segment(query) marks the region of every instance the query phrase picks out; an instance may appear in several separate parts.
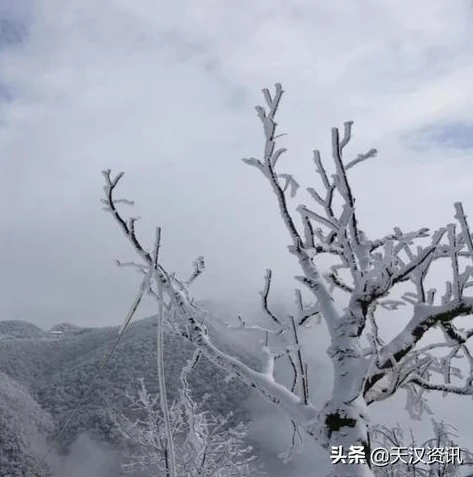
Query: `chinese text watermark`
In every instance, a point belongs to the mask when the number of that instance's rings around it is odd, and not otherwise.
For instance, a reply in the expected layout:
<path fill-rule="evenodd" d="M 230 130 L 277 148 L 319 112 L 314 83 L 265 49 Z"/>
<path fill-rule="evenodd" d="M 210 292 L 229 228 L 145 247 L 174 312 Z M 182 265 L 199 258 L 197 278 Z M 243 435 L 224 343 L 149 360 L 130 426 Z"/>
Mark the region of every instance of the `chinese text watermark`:
<path fill-rule="evenodd" d="M 392 447 L 388 449 L 381 447 L 376 447 L 370 451 L 370 461 L 373 466 L 382 467 L 392 464 L 399 463 L 403 463 L 407 465 L 424 464 L 430 465 L 435 463 L 444 464 L 462 464 L 461 451 L 460 447 Z M 366 463 L 366 456 L 364 447 L 351 445 L 346 452 L 342 446 L 332 446 L 330 458 L 333 464 L 341 463 L 354 464 L 362 464 Z"/>

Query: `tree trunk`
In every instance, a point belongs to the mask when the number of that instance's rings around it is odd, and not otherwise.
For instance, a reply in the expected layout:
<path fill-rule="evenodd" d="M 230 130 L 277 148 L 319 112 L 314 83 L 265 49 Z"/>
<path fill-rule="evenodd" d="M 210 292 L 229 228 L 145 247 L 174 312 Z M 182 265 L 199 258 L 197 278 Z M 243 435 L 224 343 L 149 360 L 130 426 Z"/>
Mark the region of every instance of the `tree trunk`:
<path fill-rule="evenodd" d="M 331 475 L 334 477 L 373 477 L 374 475 L 371 469 L 370 458 L 371 453 L 369 428 L 366 413 L 366 407 L 357 402 L 348 403 L 336 400 L 330 400 L 325 409 L 325 423 L 327 430 L 329 441 L 330 451 L 333 456 L 339 453 L 332 452 L 333 448 L 341 449 L 340 454 L 343 458 L 336 463 L 334 458 L 332 461 L 333 470 Z"/>
<path fill-rule="evenodd" d="M 336 463 L 332 460 L 333 469 L 332 476 L 337 477 L 373 477 L 370 460 L 371 449 L 370 443 L 368 408 L 362 394 L 363 382 L 368 365 L 368 361 L 362 356 L 359 344 L 359 326 L 352 320 L 345 318 L 334 330 L 332 344 L 327 351 L 334 365 L 334 379 L 332 397 L 327 403 L 323 413 L 325 426 L 331 454 L 333 447 L 340 449 L 340 454 L 346 456 Z"/>

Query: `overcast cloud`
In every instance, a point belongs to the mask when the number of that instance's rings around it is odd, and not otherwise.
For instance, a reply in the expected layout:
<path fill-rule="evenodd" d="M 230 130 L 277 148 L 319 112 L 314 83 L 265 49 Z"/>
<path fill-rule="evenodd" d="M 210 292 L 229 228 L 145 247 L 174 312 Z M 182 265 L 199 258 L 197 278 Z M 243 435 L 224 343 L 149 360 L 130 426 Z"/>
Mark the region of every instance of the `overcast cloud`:
<path fill-rule="evenodd" d="M 113 265 L 116 258 L 133 259 L 132 251 L 111 218 L 101 208 L 102 168 L 125 172 L 120 195 L 136 200 L 136 213 L 143 217 L 139 232 L 150 244 L 155 223 L 163 227 L 164 265 L 186 275 L 195 256 L 205 255 L 208 270 L 195 288 L 196 297 L 230 302 L 245 309 L 257 303 L 265 268 L 273 267 L 280 300 L 292 295 L 291 280 L 296 268 L 286 249 L 288 238 L 279 218 L 269 186 L 255 170 L 244 165 L 239 158 L 262 153 L 262 134 L 253 106 L 261 102 L 261 88 L 281 81 L 286 91 L 278 119 L 290 152 L 284 159 L 286 169 L 298 173 L 303 187 L 312 184 L 311 150 L 318 147 L 329 157 L 330 127 L 355 120 L 352 156 L 377 146 L 379 157 L 352 174 L 362 226 L 371 235 L 386 234 L 395 224 L 407 229 L 441 226 L 453 219 L 453 202 L 460 200 L 473 220 L 473 10 L 471 1 L 421 0 L 289 0 L 172 0 L 7 0 L 0 3 L 0 196 L 1 200 L 0 319 L 25 319 L 46 328 L 61 320 L 87 325 L 118 324 L 134 296 L 138 277 Z"/>
<path fill-rule="evenodd" d="M 356 120 L 351 155 L 375 146 L 381 151 L 378 159 L 360 168 L 353 178 L 365 230 L 383 234 L 394 226 L 440 225 L 452 219 L 452 202 L 463 199 L 467 211 L 473 210 L 472 188 L 473 60 L 472 2 L 422 1 L 249 1 L 62 0 L 10 0 L 0 6 L 0 136 L 2 219 L 0 226 L 3 245 L 0 312 L 3 318 L 27 319 L 46 327 L 62 319 L 87 324 L 115 324 L 132 298 L 137 277 L 114 266 L 114 258 L 132 258 L 132 252 L 110 218 L 101 209 L 102 169 L 125 170 L 122 193 L 136 201 L 138 214 L 144 217 L 140 231 L 151 240 L 153 224 L 163 226 L 166 265 L 186 274 L 194 257 L 204 254 L 208 271 L 195 290 L 198 297 L 255 301 L 265 267 L 273 267 L 282 290 L 289 285 L 294 266 L 285 249 L 287 239 L 268 186 L 258 174 L 240 161 L 240 157 L 260 154 L 263 137 L 252 107 L 261 101 L 260 88 L 282 82 L 286 91 L 279 119 L 290 154 L 285 158 L 287 169 L 303 173 L 303 185 L 310 185 L 311 151 L 315 146 L 328 153 L 330 129 L 348 119 Z"/>

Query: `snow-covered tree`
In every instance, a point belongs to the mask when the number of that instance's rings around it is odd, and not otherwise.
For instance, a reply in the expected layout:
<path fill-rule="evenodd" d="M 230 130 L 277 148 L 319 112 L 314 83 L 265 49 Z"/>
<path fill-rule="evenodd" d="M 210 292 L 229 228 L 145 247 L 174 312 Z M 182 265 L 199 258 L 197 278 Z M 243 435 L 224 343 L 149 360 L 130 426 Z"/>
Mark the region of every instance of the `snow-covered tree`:
<path fill-rule="evenodd" d="M 398 425 L 393 428 L 389 428 L 385 426 L 376 426 L 372 429 L 373 443 L 383 449 L 394 449 L 396 454 L 389 465 L 376 467 L 375 472 L 376 477 L 466 477 L 465 469 L 470 469 L 468 475 L 472 475 L 470 470 L 473 463 L 473 454 L 467 449 L 459 446 L 457 439 L 456 429 L 450 424 L 432 419 L 433 429 L 433 437 L 418 443 L 411 430 L 409 435 Z"/>
<path fill-rule="evenodd" d="M 213 342 L 205 324 L 205 313 L 190 297 L 189 286 L 203 270 L 203 258 L 197 259 L 191 279 L 183 280 L 166 270 L 157 259 L 156 246 L 149 250 L 140 241 L 135 231 L 136 218 L 125 219 L 117 208 L 120 201 L 114 197 L 116 187 L 123 173 L 113 177 L 110 170 L 105 171 L 105 208 L 115 219 L 136 251 L 141 262 L 130 264 L 143 274 L 143 283 L 132 309 L 138 305 L 144 293 L 149 293 L 159 300 L 156 289 L 162 288 L 168 308 L 174 311 L 173 326 L 212 362 L 255 389 L 270 402 L 284 409 L 293 423 L 327 449 L 333 447 L 365 451 L 366 461 L 355 464 L 342 461 L 332 467 L 337 477 L 372 476 L 369 409 L 371 404 L 388 398 L 401 389 L 407 390 L 409 411 L 417 417 L 425 410 L 425 391 L 473 395 L 473 358 L 468 347 L 473 328 L 460 329 L 457 318 L 472 314 L 473 298 L 465 293 L 472 284 L 473 258 L 473 242 L 462 204 L 455 203 L 455 222 L 431 232 L 427 228 L 406 232 L 397 227 L 382 237 L 373 239 L 368 236 L 356 211 L 354 194 L 349 179 L 350 170 L 376 155 L 374 148 L 347 161 L 346 150 L 352 135 L 352 121 L 346 122 L 342 136 L 338 128 L 332 128 L 332 173 L 328 172 L 317 149 L 313 154 L 313 163 L 319 186 L 306 189 L 313 205 L 303 204 L 293 207 L 293 200 L 299 196 L 299 184 L 292 175 L 279 171 L 286 148 L 279 147 L 276 116 L 283 92 L 281 85 L 277 84 L 274 93 L 264 88 L 265 107 L 259 106 L 255 109 L 262 124 L 265 142 L 261 159 L 249 158 L 243 161 L 258 170 L 269 185 L 289 237 L 289 252 L 298 263 L 300 274 L 294 278 L 303 286 L 308 298 L 296 289 L 297 308 L 291 317 L 282 318 L 272 312 L 268 300 L 271 283 L 271 271 L 267 272 L 262 301 L 270 322 L 266 328 L 252 327 L 266 335 L 261 348 L 266 361 L 265 369 L 255 369 L 225 352 Z M 324 403 L 314 403 L 309 394 L 308 370 L 299 338 L 304 326 L 315 317 L 320 318 L 326 325 L 331 340 L 327 352 L 333 364 L 333 387 L 330 398 Z M 401 331 L 390 340 L 382 340 L 378 325 L 380 310 L 405 310 L 405 322 Z M 428 288 L 426 278 L 434 263 L 446 259 L 451 265 L 451 276 L 442 291 Z M 275 359 L 282 354 L 289 360 L 294 371 L 294 383 L 287 385 L 276 380 L 274 374 Z M 272 346 L 275 339 L 286 342 L 283 351 L 275 351 Z M 324 255 L 333 259 L 333 265 L 324 270 L 321 259 Z M 412 289 L 397 297 L 395 288 L 399 284 Z M 460 358 L 467 369 L 465 377 L 455 364 Z M 429 336 L 436 339 L 440 335 L 443 339 L 433 343 Z M 251 328 L 242 318 L 240 326 Z"/>
<path fill-rule="evenodd" d="M 186 380 L 182 379 L 182 386 L 179 397 L 169 406 L 168 415 L 170 430 L 176 449 L 174 457 L 174 471 L 176 476 L 183 477 L 246 477 L 252 475 L 262 475 L 261 468 L 252 452 L 252 447 L 244 443 L 248 428 L 242 423 L 235 426 L 230 425 L 230 416 L 214 415 L 201 409 L 203 403 L 197 404 L 192 397 Z M 111 410 L 111 415 L 117 430 L 131 445 L 127 446 L 127 456 L 122 466 L 124 474 L 133 473 L 138 470 L 145 470 L 154 475 L 170 475 L 168 435 L 159 395 L 150 395 L 141 378 L 137 397 L 129 394 L 130 406 L 126 412 Z"/>

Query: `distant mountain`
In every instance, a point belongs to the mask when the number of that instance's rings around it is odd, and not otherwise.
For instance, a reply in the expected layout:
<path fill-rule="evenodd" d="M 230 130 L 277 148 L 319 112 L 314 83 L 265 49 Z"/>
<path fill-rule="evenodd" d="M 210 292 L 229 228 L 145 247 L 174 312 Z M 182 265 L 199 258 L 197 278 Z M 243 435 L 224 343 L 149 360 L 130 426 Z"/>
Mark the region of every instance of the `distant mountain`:
<path fill-rule="evenodd" d="M 46 332 L 35 325 L 25 321 L 17 320 L 10 320 L 6 321 L 0 321 L 0 339 L 38 339 L 46 337 Z"/>
<path fill-rule="evenodd" d="M 58 340 L 45 339 L 49 335 L 31 324 L 24 322 L 0 322 L 0 330 L 8 331 L 11 336 L 28 339 L 10 339 L 2 341 L 0 348 L 0 371 L 13 383 L 20 383 L 22 396 L 36 409 L 36 413 L 44 412 L 44 416 L 51 416 L 57 428 L 61 427 L 89 387 L 91 381 L 115 342 L 118 328 L 112 327 L 83 329 L 74 325 L 58 324 L 49 331 L 63 332 L 63 337 Z M 73 442 L 84 432 L 99 441 L 118 446 L 119 441 L 107 413 L 108 406 L 124 409 L 128 403 L 125 397 L 125 391 L 136 391 L 138 384 L 138 378 L 143 377 L 150 392 L 157 392 L 156 320 L 152 317 L 135 322 L 129 327 L 101 375 L 97 377 L 91 393 L 85 400 L 79 411 L 59 440 L 58 452 L 67 452 Z M 208 393 L 209 397 L 206 405 L 212 412 L 226 414 L 231 411 L 235 414 L 233 422 L 248 419 L 244 404 L 250 394 L 250 389 L 233 379 L 215 392 L 215 382 L 223 383 L 224 373 L 206 360 L 202 358 L 191 375 L 189 381 L 196 400 Z M 178 336 L 165 334 L 165 368 L 169 399 L 173 400 L 179 385 L 179 373 L 193 352 L 193 346 Z M 238 356 L 231 342 L 220 336 L 220 345 Z M 50 428 L 44 427 L 44 438 L 52 438 Z M 254 365 L 258 360 L 247 356 L 242 358 Z M 19 442 L 15 445 L 20 455 L 25 447 Z M 30 477 L 29 474 L 12 474 L 12 477 Z M 4 472 L 0 461 L 0 476 L 9 475 Z M 12 414 L 19 412 L 9 409 Z"/>

